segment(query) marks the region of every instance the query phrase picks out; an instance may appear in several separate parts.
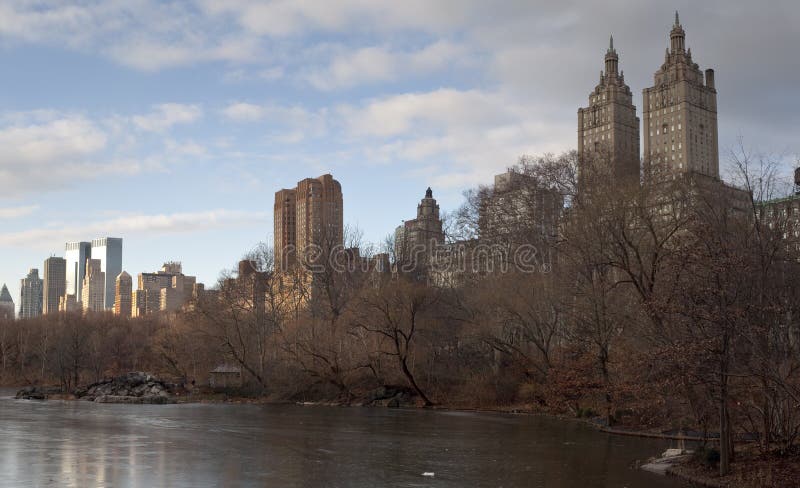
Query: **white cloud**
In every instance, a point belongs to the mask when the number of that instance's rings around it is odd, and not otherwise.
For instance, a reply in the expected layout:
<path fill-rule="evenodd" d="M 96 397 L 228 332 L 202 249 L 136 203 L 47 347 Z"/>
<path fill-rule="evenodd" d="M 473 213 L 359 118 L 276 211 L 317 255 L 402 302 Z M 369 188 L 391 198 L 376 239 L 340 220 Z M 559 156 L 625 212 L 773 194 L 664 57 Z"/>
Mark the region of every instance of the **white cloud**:
<path fill-rule="evenodd" d="M 229 119 L 239 122 L 247 122 L 261 120 L 265 115 L 265 111 L 263 107 L 251 103 L 237 102 L 229 105 L 222 110 L 223 115 Z"/>
<path fill-rule="evenodd" d="M 80 115 L 66 115 L 41 122 L 32 122 L 28 124 L 19 123 L 0 129 L 0 161 L 4 167 L 15 165 L 39 165 L 53 160 L 58 157 L 68 161 L 74 158 L 80 158 L 97 152 L 106 146 L 106 136 L 93 122 Z"/>
<path fill-rule="evenodd" d="M 123 216 L 106 220 L 67 226 L 59 225 L 8 233 L 0 234 L 0 245 L 14 247 L 32 247 L 38 249 L 48 249 L 57 248 L 66 241 L 83 238 L 87 235 L 114 235 L 124 237 L 161 235 L 168 234 L 201 232 L 214 229 L 251 225 L 255 223 L 263 223 L 268 217 L 268 212 L 255 212 L 220 209 L 206 211 L 186 213 L 158 214 L 152 215 L 143 214 Z"/>
<path fill-rule="evenodd" d="M 375 99 L 360 105 L 342 105 L 336 112 L 347 135 L 363 147 L 368 158 L 374 162 L 407 162 L 406 172 L 419 173 L 423 167 L 427 178 L 444 187 L 456 187 L 488 181 L 492 175 L 513 164 L 520 155 L 560 151 L 570 147 L 573 131 L 572 125 L 548 123 L 543 108 L 532 103 L 524 103 L 501 92 L 489 92 L 478 90 L 441 89 L 436 91 L 393 95 Z"/>
<path fill-rule="evenodd" d="M 135 126 L 141 130 L 153 132 L 163 132 L 178 124 L 188 124 L 196 121 L 202 117 L 202 110 L 199 105 L 190 105 L 174 103 L 166 103 L 164 104 L 156 105 L 150 113 L 143 115 L 139 115 L 132 117 L 132 121 Z"/>
<path fill-rule="evenodd" d="M 333 58 L 327 65 L 312 69 L 305 77 L 310 84 L 319 90 L 332 90 L 366 84 L 391 81 L 403 78 L 414 78 L 424 76 L 442 70 L 470 64 L 472 61 L 465 46 L 442 40 L 428 45 L 418 50 L 403 51 L 393 49 L 387 46 L 371 46 L 352 50 L 342 47 L 335 48 Z"/>
<path fill-rule="evenodd" d="M 22 217 L 27 216 L 35 212 L 39 207 L 39 205 L 29 205 L 31 206 L 12 207 L 0 208 L 0 219 L 13 219 Z"/>

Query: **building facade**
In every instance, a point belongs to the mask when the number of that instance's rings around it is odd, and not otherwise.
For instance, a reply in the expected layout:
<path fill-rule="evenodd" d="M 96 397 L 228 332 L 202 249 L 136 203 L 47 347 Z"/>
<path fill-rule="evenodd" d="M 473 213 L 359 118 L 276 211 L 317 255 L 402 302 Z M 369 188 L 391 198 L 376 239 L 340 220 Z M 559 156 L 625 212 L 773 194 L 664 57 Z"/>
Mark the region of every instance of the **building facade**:
<path fill-rule="evenodd" d="M 91 245 L 91 258 L 100 260 L 100 270 L 104 276 L 104 305 L 106 309 L 113 310 L 115 295 L 115 279 L 122 271 L 122 238 L 105 237 L 92 240 Z"/>
<path fill-rule="evenodd" d="M 691 50 L 686 48 L 684 31 L 676 11 L 674 24 L 670 33 L 670 45 L 665 54 L 664 62 L 654 75 L 654 86 L 643 89 L 643 118 L 645 175 L 650 178 L 669 177 L 674 178 L 681 174 L 692 173 L 700 174 L 719 180 L 719 167 L 716 90 L 713 69 L 707 69 L 704 74 L 693 60 Z"/>
<path fill-rule="evenodd" d="M 65 294 L 74 295 L 78 301 L 81 295 L 83 287 L 83 279 L 85 275 L 85 270 L 86 260 L 91 257 L 91 242 L 68 242 L 65 246 L 66 276 L 66 290 Z"/>
<path fill-rule="evenodd" d="M 444 242 L 443 224 L 440 215 L 440 208 L 433 196 L 430 186 L 418 205 L 416 218 L 406 221 L 396 229 L 394 246 L 396 262 L 404 264 L 415 263 L 424 264 L 436 248 Z"/>
<path fill-rule="evenodd" d="M 283 189 L 275 193 L 274 214 L 274 255 L 276 269 L 283 271 L 287 270 L 294 266 L 296 261 L 296 247 L 297 243 L 296 234 L 296 189 Z"/>
<path fill-rule="evenodd" d="M 564 209 L 564 197 L 557 191 L 540 184 L 537 179 L 523 173 L 511 171 L 495 176 L 493 187 L 480 202 L 478 224 L 480 242 L 487 244 L 500 244 L 508 246 L 527 244 L 534 244 L 542 253 L 549 243 L 556 238 Z"/>
<path fill-rule="evenodd" d="M 161 311 L 174 311 L 180 309 L 190 300 L 197 297 L 198 289 L 203 289 L 202 284 L 197 283 L 196 277 L 183 275 L 181 262 L 166 262 L 160 270 L 153 273 L 139 273 L 137 280 L 137 289 L 132 291 L 132 315 L 136 317 Z"/>
<path fill-rule="evenodd" d="M 589 95 L 589 106 L 578 110 L 578 152 L 580 164 L 579 175 L 581 186 L 591 185 L 591 174 L 594 170 L 606 173 L 615 180 L 626 179 L 638 183 L 640 171 L 639 118 L 637 117 L 632 92 L 624 80 L 624 73 L 619 70 L 619 57 L 613 45 L 613 36 L 605 56 L 605 71 L 601 71 L 599 83 Z"/>
<path fill-rule="evenodd" d="M 60 299 L 66 294 L 66 275 L 67 271 L 65 258 L 51 257 L 44 261 L 43 304 L 43 314 L 50 314 L 58 312 Z"/>
<path fill-rule="evenodd" d="M 21 280 L 20 287 L 20 307 L 19 316 L 21 319 L 28 318 L 32 318 L 40 316 L 42 312 L 43 284 L 43 280 L 39 278 L 38 269 L 31 268 L 27 276 Z"/>
<path fill-rule="evenodd" d="M 340 183 L 328 173 L 317 178 L 308 178 L 299 182 L 295 188 L 281 190 L 275 193 L 274 216 L 274 241 L 276 269 L 285 271 L 297 264 L 298 260 L 305 260 L 318 251 L 327 252 L 343 247 L 343 197 Z"/>
<path fill-rule="evenodd" d="M 101 269 L 101 260 L 89 258 L 86 264 L 86 272 L 83 282 L 83 288 L 81 296 L 81 302 L 84 313 L 91 312 L 100 312 L 105 310 L 104 302 L 105 298 L 105 274 Z"/>
<path fill-rule="evenodd" d="M 124 271 L 118 275 L 115 282 L 114 314 L 123 317 L 131 317 L 132 311 L 132 294 L 133 290 L 132 283 L 132 277 L 126 272 Z"/>
<path fill-rule="evenodd" d="M 6 285 L 4 283 L 1 290 L 0 288 L 0 320 L 14 320 L 16 316 L 16 310 L 14 302 L 12 297 Z"/>

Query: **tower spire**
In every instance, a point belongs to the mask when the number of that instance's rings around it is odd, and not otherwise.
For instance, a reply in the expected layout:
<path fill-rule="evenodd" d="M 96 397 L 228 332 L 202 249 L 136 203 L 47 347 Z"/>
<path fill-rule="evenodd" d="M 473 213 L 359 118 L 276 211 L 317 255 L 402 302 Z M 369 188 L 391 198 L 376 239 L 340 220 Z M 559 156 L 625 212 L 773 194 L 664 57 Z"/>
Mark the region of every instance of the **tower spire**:
<path fill-rule="evenodd" d="M 671 51 L 673 54 L 678 53 L 685 53 L 685 34 L 684 30 L 680 24 L 679 19 L 678 11 L 676 9 L 675 16 L 675 23 L 670 33 L 671 47 Z"/>
<path fill-rule="evenodd" d="M 614 48 L 613 43 L 613 35 L 610 36 L 609 46 L 605 58 L 605 71 L 607 76 L 616 76 L 618 72 L 618 57 L 617 53 Z"/>

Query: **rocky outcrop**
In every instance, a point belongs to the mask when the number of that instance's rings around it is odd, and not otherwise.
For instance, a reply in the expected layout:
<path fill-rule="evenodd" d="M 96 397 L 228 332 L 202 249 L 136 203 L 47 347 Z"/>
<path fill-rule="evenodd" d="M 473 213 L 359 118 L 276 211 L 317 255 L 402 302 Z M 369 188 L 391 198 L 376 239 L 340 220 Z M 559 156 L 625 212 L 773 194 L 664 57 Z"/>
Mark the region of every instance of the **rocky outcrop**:
<path fill-rule="evenodd" d="M 83 389 L 75 390 L 75 396 L 82 399 L 99 403 L 157 404 L 171 403 L 173 401 L 170 389 L 163 381 L 149 374 L 141 372 L 132 372 L 121 376 L 95 383 Z"/>
<path fill-rule="evenodd" d="M 384 406 L 394 408 L 405 406 L 415 406 L 415 392 L 410 388 L 402 386 L 385 385 L 371 391 L 364 402 L 365 405 Z"/>
<path fill-rule="evenodd" d="M 61 389 L 57 387 L 28 386 L 19 390 L 14 397 L 18 399 L 37 400 L 46 400 L 51 395 L 62 393 Z"/>

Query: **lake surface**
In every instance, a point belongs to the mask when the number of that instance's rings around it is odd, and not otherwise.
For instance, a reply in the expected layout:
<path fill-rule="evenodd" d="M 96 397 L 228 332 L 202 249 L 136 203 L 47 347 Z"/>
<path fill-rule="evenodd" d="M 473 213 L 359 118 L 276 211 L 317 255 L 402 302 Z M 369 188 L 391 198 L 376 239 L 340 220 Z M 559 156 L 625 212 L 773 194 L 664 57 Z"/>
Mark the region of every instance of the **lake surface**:
<path fill-rule="evenodd" d="M 529 416 L 372 408 L 353 408 L 258 405 L 118 405 L 81 402 L 13 400 L 5 390 L 0 398 L 0 487 L 34 486 L 95 487 L 355 487 L 495 487 L 500 488 L 561 487 L 680 487 L 678 481 L 635 470 L 631 464 L 668 448 L 669 441 L 605 435 L 579 423 Z"/>

